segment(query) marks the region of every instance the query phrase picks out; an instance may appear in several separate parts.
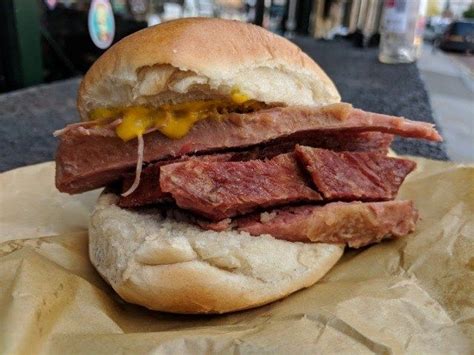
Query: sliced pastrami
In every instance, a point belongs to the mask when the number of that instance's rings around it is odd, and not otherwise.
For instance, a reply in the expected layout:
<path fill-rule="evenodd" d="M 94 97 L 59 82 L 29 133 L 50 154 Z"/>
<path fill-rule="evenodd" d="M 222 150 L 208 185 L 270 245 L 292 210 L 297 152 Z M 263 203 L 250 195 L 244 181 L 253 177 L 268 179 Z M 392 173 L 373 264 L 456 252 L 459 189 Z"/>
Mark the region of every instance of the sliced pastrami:
<path fill-rule="evenodd" d="M 313 242 L 346 244 L 350 247 L 357 248 L 379 242 L 384 239 L 405 236 L 414 230 L 418 218 L 418 214 L 411 201 L 389 201 L 387 202 L 372 202 L 368 203 L 356 202 L 336 202 L 321 206 L 310 206 L 288 207 L 236 219 L 233 223 L 237 225 L 237 229 L 255 236 L 268 234 L 278 239 L 296 242 Z"/>
<path fill-rule="evenodd" d="M 295 151 L 295 157 L 303 164 L 310 174 L 315 185 L 325 200 L 337 200 L 352 201 L 356 200 L 369 201 L 391 200 L 395 198 L 401 185 L 406 177 L 415 167 L 416 163 L 410 160 L 393 158 L 371 152 L 336 152 L 328 150 L 301 146 L 296 146 Z"/>
<path fill-rule="evenodd" d="M 375 151 L 383 155 L 387 153 L 388 147 L 393 139 L 392 135 L 376 132 L 346 133 L 337 132 L 316 137 L 302 137 L 298 139 L 283 141 L 276 144 L 270 144 L 261 146 L 257 146 L 241 151 L 217 154 L 196 156 L 185 156 L 175 159 L 161 161 L 149 165 L 143 169 L 138 187 L 134 192 L 125 197 L 121 197 L 118 204 L 122 207 L 128 208 L 168 202 L 170 195 L 162 192 L 159 185 L 160 167 L 172 163 L 193 159 L 211 161 L 245 161 L 259 159 L 269 159 L 281 154 L 292 152 L 298 143 L 312 147 L 313 146 L 318 147 L 323 146 L 329 149 L 351 151 Z M 127 191 L 133 183 L 135 178 L 135 174 L 128 174 L 123 177 L 122 186 L 122 192 Z"/>
<path fill-rule="evenodd" d="M 308 185 L 306 179 L 291 153 L 280 155 L 270 160 L 255 160 L 243 162 L 212 162 L 195 160 L 167 165 L 161 167 L 160 182 L 161 190 L 171 195 L 179 207 L 189 210 L 212 220 L 220 220 L 233 216 L 250 212 L 254 209 L 305 201 L 321 201 L 321 196 Z"/>
<path fill-rule="evenodd" d="M 322 107 L 277 107 L 244 114 L 231 113 L 219 120 L 211 119 L 199 121 L 186 136 L 180 139 L 170 139 L 156 131 L 144 135 L 144 162 L 146 163 L 193 154 L 243 148 L 261 144 L 275 143 L 297 137 L 301 139 L 305 137 L 313 137 L 340 132 L 362 132 L 375 131 L 437 141 L 442 139 L 431 124 L 411 121 L 403 118 L 367 112 L 353 108 L 349 105 L 341 103 Z M 135 167 L 137 160 L 137 140 L 124 142 L 115 135 L 114 127 L 87 127 L 77 126 L 65 130 L 59 136 L 60 141 L 56 157 L 56 186 L 61 192 L 77 193 L 99 188 L 117 180 Z"/>

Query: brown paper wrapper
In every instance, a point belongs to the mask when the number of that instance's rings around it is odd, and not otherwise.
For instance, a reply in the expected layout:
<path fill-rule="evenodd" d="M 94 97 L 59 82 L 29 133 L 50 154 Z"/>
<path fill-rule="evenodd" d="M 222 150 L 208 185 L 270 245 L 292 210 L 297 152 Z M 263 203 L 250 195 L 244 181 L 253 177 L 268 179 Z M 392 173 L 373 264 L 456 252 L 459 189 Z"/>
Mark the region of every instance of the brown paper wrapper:
<path fill-rule="evenodd" d="M 0 354 L 73 353 L 93 354 L 98 353 L 171 353 L 186 354 L 215 353 L 351 353 L 469 354 L 473 352 L 474 282 L 474 167 L 414 158 L 418 163 L 418 170 L 411 174 L 400 191 L 399 199 L 414 199 L 421 215 L 416 232 L 401 240 L 386 242 L 360 251 L 348 251 L 332 271 L 316 285 L 272 304 L 252 310 L 217 316 L 185 316 L 155 312 L 123 302 L 99 276 L 89 262 L 87 248 L 87 219 L 98 193 L 97 191 L 75 196 L 60 194 L 54 187 L 54 164 L 46 163 L 14 170 L 0 175 Z"/>

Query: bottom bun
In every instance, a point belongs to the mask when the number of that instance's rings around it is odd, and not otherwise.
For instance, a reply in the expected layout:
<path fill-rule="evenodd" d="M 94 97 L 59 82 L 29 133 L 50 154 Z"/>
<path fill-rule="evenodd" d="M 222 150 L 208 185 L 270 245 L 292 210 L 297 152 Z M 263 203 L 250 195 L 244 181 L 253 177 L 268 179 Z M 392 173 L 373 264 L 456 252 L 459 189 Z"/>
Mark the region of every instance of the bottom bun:
<path fill-rule="evenodd" d="M 205 231 L 190 224 L 162 217 L 158 211 L 151 209 L 136 211 L 125 210 L 116 206 L 117 196 L 110 193 L 102 193 L 92 215 L 89 230 L 89 252 L 91 261 L 102 276 L 124 300 L 155 310 L 178 313 L 223 313 L 255 307 L 280 299 L 298 290 L 312 285 L 327 273 L 343 254 L 343 247 L 339 245 L 291 242 L 279 240 L 267 235 L 255 237 L 243 232 L 230 231 L 224 232 Z"/>

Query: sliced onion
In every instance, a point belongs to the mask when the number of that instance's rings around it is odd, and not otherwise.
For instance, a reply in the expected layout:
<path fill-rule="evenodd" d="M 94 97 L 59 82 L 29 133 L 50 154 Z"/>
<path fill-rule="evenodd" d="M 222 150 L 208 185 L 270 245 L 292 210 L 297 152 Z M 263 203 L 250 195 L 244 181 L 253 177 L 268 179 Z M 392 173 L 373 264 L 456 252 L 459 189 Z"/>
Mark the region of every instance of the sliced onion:
<path fill-rule="evenodd" d="M 142 135 L 138 135 L 137 138 L 138 140 L 137 161 L 135 177 L 134 181 L 130 188 L 125 192 L 121 194 L 121 196 L 126 197 L 133 193 L 137 188 L 139 186 L 141 175 L 143 162 L 144 150 L 144 140 Z"/>
<path fill-rule="evenodd" d="M 57 137 L 67 132 L 72 129 L 79 127 L 80 128 L 87 129 L 94 126 L 96 126 L 99 124 L 95 121 L 88 121 L 86 122 L 81 122 L 70 124 L 63 128 L 55 131 L 54 131 L 52 136 Z M 119 118 L 105 125 L 100 126 L 102 127 L 107 128 L 114 128 L 118 126 L 122 121 L 122 118 Z"/>
<path fill-rule="evenodd" d="M 94 121 L 90 121 L 86 122 L 81 122 L 70 124 L 63 128 L 55 131 L 53 132 L 53 136 L 55 137 L 59 136 L 72 129 L 78 127 L 82 127 L 86 128 L 92 126 L 96 124 Z"/>

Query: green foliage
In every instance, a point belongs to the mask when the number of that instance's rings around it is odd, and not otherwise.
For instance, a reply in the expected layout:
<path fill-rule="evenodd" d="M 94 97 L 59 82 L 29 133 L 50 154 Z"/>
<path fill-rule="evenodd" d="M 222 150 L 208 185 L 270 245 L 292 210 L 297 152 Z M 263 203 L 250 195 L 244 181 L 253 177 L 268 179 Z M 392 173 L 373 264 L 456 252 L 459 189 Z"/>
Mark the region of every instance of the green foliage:
<path fill-rule="evenodd" d="M 474 5 L 471 5 L 470 8 L 463 13 L 463 17 L 466 18 L 474 18 Z"/>

